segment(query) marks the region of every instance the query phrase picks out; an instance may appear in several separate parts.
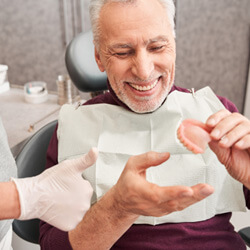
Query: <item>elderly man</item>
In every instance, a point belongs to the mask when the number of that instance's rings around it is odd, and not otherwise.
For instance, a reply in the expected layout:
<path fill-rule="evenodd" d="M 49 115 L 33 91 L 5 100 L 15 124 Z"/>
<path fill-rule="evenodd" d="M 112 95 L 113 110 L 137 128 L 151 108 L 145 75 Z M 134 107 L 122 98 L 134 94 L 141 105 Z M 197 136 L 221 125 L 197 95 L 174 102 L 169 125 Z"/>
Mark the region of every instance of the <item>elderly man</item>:
<path fill-rule="evenodd" d="M 47 168 L 64 159 L 71 158 L 80 153 L 78 149 L 83 143 L 87 148 L 96 144 L 100 152 L 95 168 L 91 167 L 83 173 L 84 177 L 91 181 L 95 191 L 92 205 L 79 225 L 69 233 L 65 233 L 46 223 L 41 223 L 40 232 L 40 244 L 42 249 L 199 249 L 245 249 L 245 245 L 230 223 L 231 212 L 250 205 L 249 183 L 250 171 L 249 149 L 250 143 L 250 122 L 240 114 L 232 112 L 237 111 L 234 105 L 224 98 L 218 98 L 208 91 L 193 93 L 194 97 L 187 90 L 173 85 L 175 72 L 174 5 L 172 0 L 92 0 L 90 4 L 90 13 L 94 37 L 96 61 L 100 70 L 107 72 L 109 92 L 91 100 L 76 111 L 67 106 L 62 109 L 60 116 L 59 129 L 54 135 L 49 146 Z M 175 129 L 178 123 L 183 117 L 202 118 L 210 129 L 211 142 L 210 147 L 201 157 L 184 151 L 175 140 Z M 199 162 L 206 162 L 203 168 Z M 84 119 L 79 118 L 84 114 Z"/>

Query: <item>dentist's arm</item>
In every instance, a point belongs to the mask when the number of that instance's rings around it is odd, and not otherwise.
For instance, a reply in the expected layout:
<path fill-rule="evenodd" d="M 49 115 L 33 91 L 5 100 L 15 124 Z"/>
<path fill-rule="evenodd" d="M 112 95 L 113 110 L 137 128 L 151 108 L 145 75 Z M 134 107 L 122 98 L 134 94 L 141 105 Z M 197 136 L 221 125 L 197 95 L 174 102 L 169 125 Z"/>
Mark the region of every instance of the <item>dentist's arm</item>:
<path fill-rule="evenodd" d="M 14 183 L 14 182 L 9 181 L 11 182 L 4 182 L 0 183 L 0 198 L 1 196 L 0 203 L 0 220 L 7 219 L 18 218 L 20 214 L 20 206 L 18 192 Z"/>
<path fill-rule="evenodd" d="M 81 175 L 82 171 L 95 163 L 98 154 L 96 149 L 91 149 L 88 154 L 85 155 L 78 159 L 64 161 L 56 166 L 45 171 L 39 175 L 34 177 L 19 179 L 13 178 L 11 182 L 4 183 L 0 183 L 0 219 L 17 218 L 23 220 L 37 218 L 41 219 L 62 230 L 67 231 L 74 229 L 78 223 L 79 223 L 90 206 L 90 202 L 93 190 L 89 182 L 83 179 Z"/>

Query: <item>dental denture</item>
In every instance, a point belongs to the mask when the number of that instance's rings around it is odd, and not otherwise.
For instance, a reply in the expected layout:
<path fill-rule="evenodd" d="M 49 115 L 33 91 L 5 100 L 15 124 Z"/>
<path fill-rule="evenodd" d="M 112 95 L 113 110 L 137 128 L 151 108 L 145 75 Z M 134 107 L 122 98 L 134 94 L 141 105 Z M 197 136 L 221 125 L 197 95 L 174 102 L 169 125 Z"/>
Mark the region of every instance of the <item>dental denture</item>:
<path fill-rule="evenodd" d="M 211 138 L 209 134 L 211 130 L 208 126 L 201 122 L 193 119 L 185 119 L 187 120 L 183 120 L 179 127 L 177 131 L 177 136 L 181 143 L 189 150 L 196 154 L 203 153 L 204 153 L 205 150 L 207 145 L 211 140 Z"/>

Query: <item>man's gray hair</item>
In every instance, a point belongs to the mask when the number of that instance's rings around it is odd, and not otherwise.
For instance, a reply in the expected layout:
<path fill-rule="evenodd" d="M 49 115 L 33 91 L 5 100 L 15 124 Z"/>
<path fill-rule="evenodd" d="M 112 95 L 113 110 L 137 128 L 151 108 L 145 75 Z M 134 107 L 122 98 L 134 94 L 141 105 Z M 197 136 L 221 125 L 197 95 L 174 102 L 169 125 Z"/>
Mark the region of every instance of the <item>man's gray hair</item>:
<path fill-rule="evenodd" d="M 91 0 L 89 6 L 90 20 L 91 22 L 95 45 L 98 47 L 99 43 L 100 30 L 99 23 L 100 12 L 102 8 L 106 3 L 111 2 L 131 3 L 135 3 L 137 1 L 135 0 Z M 173 32 L 175 38 L 175 26 L 174 22 L 175 12 L 175 6 L 173 0 L 157 0 L 166 10 Z"/>

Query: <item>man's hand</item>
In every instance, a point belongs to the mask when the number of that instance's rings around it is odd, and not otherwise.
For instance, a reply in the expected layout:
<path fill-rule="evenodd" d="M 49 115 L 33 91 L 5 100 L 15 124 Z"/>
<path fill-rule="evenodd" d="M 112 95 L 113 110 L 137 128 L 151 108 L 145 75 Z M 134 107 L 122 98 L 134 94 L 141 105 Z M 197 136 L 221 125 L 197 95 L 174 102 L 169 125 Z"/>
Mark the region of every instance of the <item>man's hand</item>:
<path fill-rule="evenodd" d="M 74 229 L 76 226 L 82 219 L 84 215 L 89 208 L 93 190 L 89 182 L 83 179 L 81 175 L 84 170 L 94 164 L 97 158 L 98 153 L 96 149 L 91 149 L 88 153 L 80 158 L 71 160 L 66 160 L 55 166 L 34 177 L 21 179 L 12 179 L 16 184 L 19 195 L 21 210 L 21 214 L 18 219 L 24 220 L 38 218 L 62 230 L 67 231 Z"/>
<path fill-rule="evenodd" d="M 120 177 L 115 185 L 97 202 L 88 210 L 81 223 L 73 230 L 69 232 L 69 239 L 73 249 L 110 249 L 115 242 L 127 231 L 140 215 L 153 216 L 160 216 L 168 214 L 175 211 L 181 210 L 205 198 L 214 192 L 213 188 L 207 184 L 199 184 L 192 187 L 181 186 L 161 187 L 146 180 L 146 172 L 147 168 L 159 165 L 169 159 L 169 153 L 163 153 L 149 152 L 144 154 L 130 157 Z"/>
<path fill-rule="evenodd" d="M 148 167 L 160 165 L 170 157 L 169 153 L 163 153 L 149 152 L 141 155 L 131 157 L 128 161 L 117 183 L 113 188 L 113 195 L 117 209 L 119 209 L 126 214 L 142 215 L 149 216 L 157 216 L 157 217 L 165 215 L 175 211 L 179 211 L 209 196 L 214 190 L 209 184 L 198 184 L 192 187 L 182 186 L 175 186 L 161 187 L 146 180 L 146 171 Z"/>
<path fill-rule="evenodd" d="M 242 115 L 238 113 L 231 113 L 227 110 L 222 110 L 210 116 L 207 121 L 206 124 L 212 128 L 210 135 L 213 140 L 209 144 L 210 148 L 214 151 L 221 163 L 224 165 L 231 176 L 242 183 L 248 188 L 250 189 L 250 126 L 250 122 L 247 118 Z"/>

